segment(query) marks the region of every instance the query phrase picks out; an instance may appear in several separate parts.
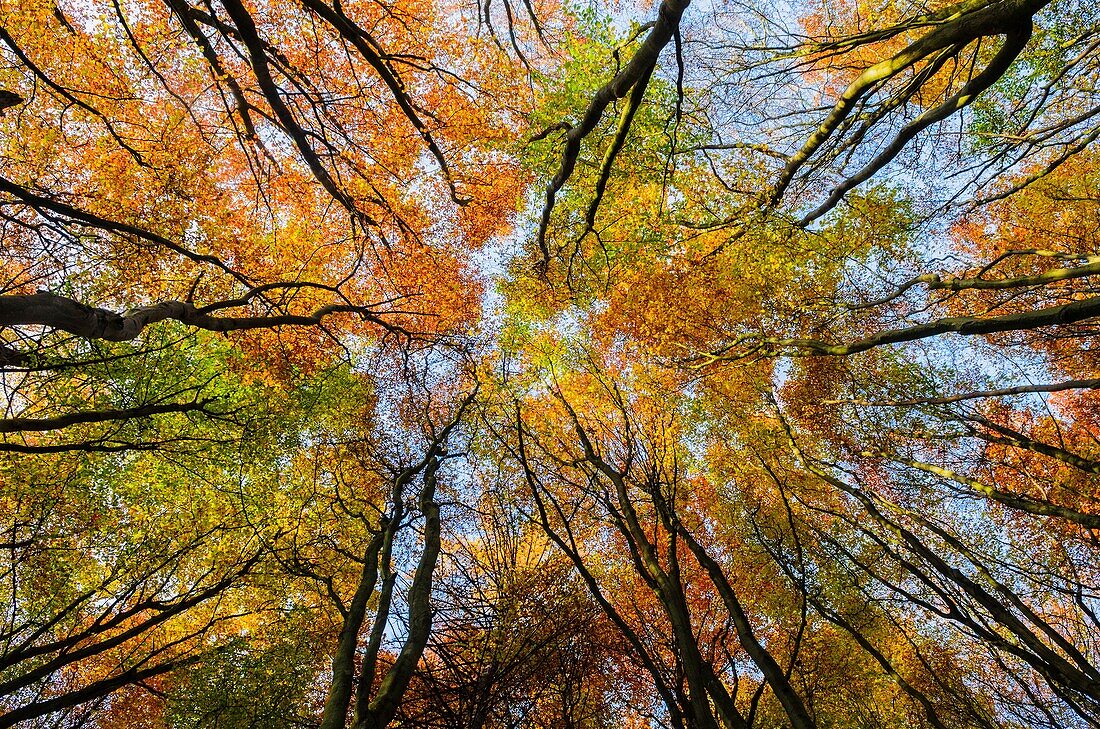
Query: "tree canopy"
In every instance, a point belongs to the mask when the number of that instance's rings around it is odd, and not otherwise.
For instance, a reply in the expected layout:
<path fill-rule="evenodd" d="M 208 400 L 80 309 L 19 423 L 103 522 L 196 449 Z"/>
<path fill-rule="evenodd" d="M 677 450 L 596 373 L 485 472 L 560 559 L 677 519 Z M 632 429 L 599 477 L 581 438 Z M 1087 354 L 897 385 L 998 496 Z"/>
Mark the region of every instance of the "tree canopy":
<path fill-rule="evenodd" d="M 0 12 L 0 727 L 426 729 L 1100 728 L 1100 6 L 1084 0 L 761 0 L 562 3 L 545 0 L 11 0 Z"/>

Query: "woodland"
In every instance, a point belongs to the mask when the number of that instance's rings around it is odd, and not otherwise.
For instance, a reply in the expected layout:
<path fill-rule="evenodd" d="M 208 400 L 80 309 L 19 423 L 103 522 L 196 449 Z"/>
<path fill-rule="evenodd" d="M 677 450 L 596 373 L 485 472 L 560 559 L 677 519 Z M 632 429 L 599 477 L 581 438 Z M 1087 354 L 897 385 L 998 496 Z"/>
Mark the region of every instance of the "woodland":
<path fill-rule="evenodd" d="M 0 727 L 71 729 L 613 729 L 999 729 L 1100 727 L 1100 6 L 1086 0 L 15 0 L 0 0 Z"/>

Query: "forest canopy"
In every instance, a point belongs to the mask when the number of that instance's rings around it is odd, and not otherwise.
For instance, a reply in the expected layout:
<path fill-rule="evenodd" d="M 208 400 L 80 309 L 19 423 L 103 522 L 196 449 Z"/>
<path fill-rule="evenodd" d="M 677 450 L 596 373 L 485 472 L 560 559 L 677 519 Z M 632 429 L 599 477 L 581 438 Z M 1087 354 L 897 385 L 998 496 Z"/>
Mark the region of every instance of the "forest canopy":
<path fill-rule="evenodd" d="M 1084 0 L 661 0 L 658 4 L 529 0 L 5 0 L 0 18 L 0 728 L 600 729 L 1100 728 L 1100 5 Z"/>

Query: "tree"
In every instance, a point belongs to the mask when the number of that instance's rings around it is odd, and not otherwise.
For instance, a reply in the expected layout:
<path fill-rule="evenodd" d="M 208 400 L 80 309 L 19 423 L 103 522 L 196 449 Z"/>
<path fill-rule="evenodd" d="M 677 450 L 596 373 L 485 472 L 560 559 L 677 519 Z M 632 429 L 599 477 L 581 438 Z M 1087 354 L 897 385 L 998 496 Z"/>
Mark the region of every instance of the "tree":
<path fill-rule="evenodd" d="M 401 725 L 424 727 L 493 727 L 622 726 L 630 716 L 622 707 L 644 705 L 648 701 L 646 684 L 640 681 L 616 631 L 590 599 L 568 562 L 555 551 L 535 526 L 508 507 L 510 500 L 505 494 L 487 494 L 468 518 L 451 522 L 473 522 L 456 530 L 458 544 L 447 550 L 449 558 L 441 573 L 437 628 L 406 696 L 398 720 Z"/>
<path fill-rule="evenodd" d="M 0 643 L 0 726 L 387 726 L 952 727 L 1095 726 L 1100 720 L 1097 553 L 1100 403 L 1094 326 L 1100 315 L 1096 142 L 1099 15 L 1091 5 L 1068 0 L 771 4 L 763 0 L 703 6 L 668 0 L 640 13 L 611 4 L 181 0 L 50 1 L 0 9 L 0 374 L 6 413 L 0 423 L 0 570 L 5 582 Z"/>

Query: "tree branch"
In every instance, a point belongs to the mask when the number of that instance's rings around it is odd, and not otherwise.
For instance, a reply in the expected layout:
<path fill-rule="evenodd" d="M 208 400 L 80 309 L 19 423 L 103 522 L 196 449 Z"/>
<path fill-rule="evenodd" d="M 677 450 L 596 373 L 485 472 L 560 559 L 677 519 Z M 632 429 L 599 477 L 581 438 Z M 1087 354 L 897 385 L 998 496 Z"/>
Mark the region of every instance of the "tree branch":
<path fill-rule="evenodd" d="M 368 306 L 337 304 L 321 307 L 309 314 L 284 314 L 267 316 L 219 317 L 205 312 L 211 307 L 201 308 L 187 302 L 167 301 L 133 309 L 123 314 L 85 305 L 71 299 L 45 292 L 30 295 L 0 296 L 0 326 L 40 325 L 64 331 L 86 339 L 100 339 L 108 341 L 126 341 L 137 338 L 147 326 L 166 320 L 174 320 L 186 325 L 213 332 L 223 332 L 292 326 L 311 326 L 320 324 L 325 317 L 339 313 L 351 313 L 394 332 L 395 327 L 386 323 Z"/>

